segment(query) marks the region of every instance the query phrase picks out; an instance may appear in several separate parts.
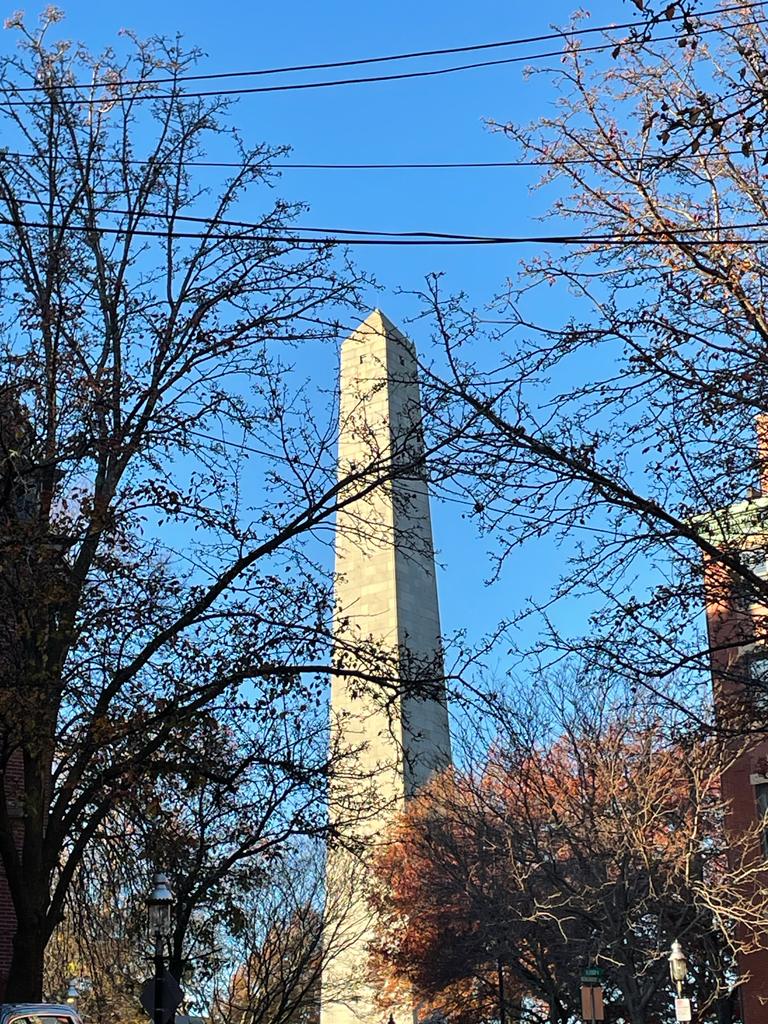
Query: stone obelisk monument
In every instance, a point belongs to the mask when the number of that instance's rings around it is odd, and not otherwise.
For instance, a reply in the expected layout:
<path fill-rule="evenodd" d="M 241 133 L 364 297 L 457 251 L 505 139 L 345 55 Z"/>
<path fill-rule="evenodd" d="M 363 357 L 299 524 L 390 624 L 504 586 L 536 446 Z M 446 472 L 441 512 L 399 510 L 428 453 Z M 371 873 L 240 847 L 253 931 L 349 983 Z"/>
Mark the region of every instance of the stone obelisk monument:
<path fill-rule="evenodd" d="M 369 683 L 367 692 L 342 672 L 332 678 L 332 725 L 336 742 L 349 753 L 343 779 L 332 784 L 329 803 L 330 820 L 358 847 L 356 855 L 338 846 L 329 851 L 326 873 L 328 916 L 326 927 L 327 958 L 322 979 L 322 1024 L 386 1024 L 391 1014 L 397 1024 L 412 1024 L 416 1015 L 412 1000 L 404 999 L 397 1006 L 377 1003 L 366 971 L 373 924 L 365 896 L 369 878 L 365 866 L 386 841 L 386 826 L 433 772 L 450 764 L 450 738 L 444 688 L 435 568 L 428 491 L 423 464 L 424 450 L 417 365 L 413 344 L 377 309 L 345 341 L 341 348 L 339 478 L 357 477 L 342 494 L 342 501 L 367 487 L 371 489 L 338 512 L 336 542 L 335 664 L 339 668 L 357 668 L 369 674 L 377 663 L 383 683 Z"/>

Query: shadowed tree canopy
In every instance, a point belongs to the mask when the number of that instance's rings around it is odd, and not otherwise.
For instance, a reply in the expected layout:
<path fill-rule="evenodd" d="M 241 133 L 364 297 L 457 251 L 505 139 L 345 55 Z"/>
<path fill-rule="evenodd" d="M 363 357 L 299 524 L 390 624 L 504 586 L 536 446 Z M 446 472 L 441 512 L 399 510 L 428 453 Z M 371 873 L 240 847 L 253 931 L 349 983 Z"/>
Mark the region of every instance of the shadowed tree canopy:
<path fill-rule="evenodd" d="M 18 51 L 0 63 L 0 344 L 0 413 L 2 688 L 0 692 L 0 762 L 21 769 L 21 792 L 0 789 L 0 855 L 19 920 L 7 999 L 40 999 L 44 947 L 64 912 L 66 895 L 95 836 L 112 829 L 122 802 L 153 794 L 153 778 L 167 781 L 158 809 L 169 815 L 180 792 L 218 792 L 219 811 L 233 798 L 233 770 L 273 772 L 245 796 L 268 815 L 217 860 L 206 883 L 214 887 L 240 846 L 253 853 L 287 830 L 314 832 L 317 822 L 302 819 L 306 796 L 325 781 L 332 761 L 312 734 L 328 668 L 331 579 L 323 567 L 336 509 L 410 467 L 383 451 L 336 480 L 336 395 L 305 388 L 291 362 L 323 366 L 317 347 L 336 339 L 335 317 L 351 318 L 362 279 L 329 244 L 299 242 L 290 224 L 301 209 L 275 197 L 270 166 L 278 151 L 242 140 L 225 99 L 186 97 L 177 77 L 189 72 L 198 56 L 174 40 L 124 38 L 117 49 L 94 55 L 57 37 L 60 12 L 48 7 L 39 28 L 28 28 L 19 14 L 7 26 L 18 33 Z M 363 637 L 347 664 L 361 686 L 393 683 L 386 658 L 369 659 Z M 244 738 L 227 765 L 205 755 L 205 743 L 223 741 L 201 726 L 206 714 Z M 230 178 L 197 180 L 194 165 L 211 148 L 233 152 L 238 166 Z M 273 784 L 284 795 L 276 823 L 267 797 Z"/>
<path fill-rule="evenodd" d="M 171 973 L 181 978 L 185 996 L 183 1013 L 206 1014 L 219 1024 L 316 1024 L 319 1014 L 320 978 L 323 964 L 338 954 L 343 945 L 342 908 L 323 896 L 324 842 L 294 836 L 255 857 L 230 864 L 225 875 L 212 883 L 204 899 L 197 901 L 186 929 L 183 964 L 171 963 Z M 67 913 L 46 950 L 46 993 L 59 999 L 73 977 L 87 979 L 79 1006 L 85 1018 L 104 1024 L 144 1020 L 138 997 L 147 974 L 145 892 L 141 887 L 152 859 L 146 855 L 146 835 L 176 846 L 176 856 L 168 859 L 174 873 L 174 892 L 180 899 L 182 915 L 186 910 L 192 885 L 204 886 L 211 876 L 207 864 L 195 871 L 198 846 L 207 840 L 206 856 L 210 862 L 228 838 L 222 835 L 219 848 L 209 836 L 193 842 L 195 798 L 188 794 L 188 806 L 165 822 L 142 821 L 124 863 L 126 844 L 101 836 L 90 846 L 67 902 Z M 131 811 L 114 824 L 133 829 Z M 243 807 L 241 820 L 245 827 L 250 808 Z"/>

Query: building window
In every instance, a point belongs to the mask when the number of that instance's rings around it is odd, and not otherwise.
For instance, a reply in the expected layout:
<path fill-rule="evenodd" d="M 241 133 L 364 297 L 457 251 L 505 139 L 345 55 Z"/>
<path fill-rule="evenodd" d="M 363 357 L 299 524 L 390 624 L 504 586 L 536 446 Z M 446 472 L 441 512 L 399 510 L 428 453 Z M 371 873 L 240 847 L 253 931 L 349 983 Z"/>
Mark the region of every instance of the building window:
<path fill-rule="evenodd" d="M 768 652 L 758 648 L 758 651 L 751 654 L 749 658 L 748 669 L 749 679 L 753 684 L 762 688 L 768 691 Z"/>
<path fill-rule="evenodd" d="M 734 574 L 732 585 L 732 600 L 735 608 L 746 611 L 753 605 L 766 603 L 764 596 L 756 586 L 739 575 Z M 768 554 L 764 547 L 753 547 L 738 552 L 738 558 L 743 566 L 762 580 L 768 579 Z"/>
<path fill-rule="evenodd" d="M 754 786 L 757 812 L 758 818 L 762 822 L 761 839 L 762 850 L 764 858 L 768 861 L 768 783 L 759 783 Z"/>
<path fill-rule="evenodd" d="M 768 706 L 768 652 L 761 646 L 755 648 L 747 655 L 746 666 L 746 676 L 747 696 L 752 713 L 764 714 Z"/>

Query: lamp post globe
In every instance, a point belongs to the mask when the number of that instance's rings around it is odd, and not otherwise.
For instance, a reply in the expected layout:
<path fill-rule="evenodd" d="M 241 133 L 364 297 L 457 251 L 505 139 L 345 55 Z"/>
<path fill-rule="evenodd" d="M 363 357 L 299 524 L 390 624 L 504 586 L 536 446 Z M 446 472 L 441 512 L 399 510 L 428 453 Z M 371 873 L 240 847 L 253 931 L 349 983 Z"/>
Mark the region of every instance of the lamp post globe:
<path fill-rule="evenodd" d="M 79 990 L 74 980 L 69 983 L 66 994 L 65 999 L 66 1004 L 71 1006 L 75 1009 L 77 1009 L 79 994 Z"/>
<path fill-rule="evenodd" d="M 671 951 L 669 958 L 669 964 L 671 980 L 675 984 L 678 996 L 682 998 L 683 987 L 683 983 L 687 977 L 688 969 L 687 959 L 678 940 L 674 940 L 672 944 Z"/>
<path fill-rule="evenodd" d="M 172 925 L 172 915 L 174 899 L 166 874 L 156 873 L 153 879 L 153 888 L 146 900 L 149 936 L 154 940 L 156 945 L 163 940 L 170 938 Z"/>

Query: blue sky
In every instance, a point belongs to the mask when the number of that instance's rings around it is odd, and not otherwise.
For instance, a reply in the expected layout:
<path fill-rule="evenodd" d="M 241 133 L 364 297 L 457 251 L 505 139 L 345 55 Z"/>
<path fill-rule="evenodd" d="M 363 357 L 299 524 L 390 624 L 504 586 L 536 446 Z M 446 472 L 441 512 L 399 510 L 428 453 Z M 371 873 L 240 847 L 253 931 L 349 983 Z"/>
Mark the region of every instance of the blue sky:
<path fill-rule="evenodd" d="M 198 0 L 138 0 L 121 5 L 85 0 L 61 1 L 67 18 L 60 32 L 96 50 L 115 42 L 122 27 L 142 35 L 182 33 L 188 43 L 205 49 L 201 72 L 230 71 L 357 58 L 413 50 L 455 46 L 546 33 L 552 25 L 565 25 L 576 6 L 573 0 L 547 0 L 540 4 L 444 0 L 391 0 L 386 4 L 352 0 L 202 3 Z M 524 63 L 417 80 L 250 96 L 240 100 L 233 117 L 248 141 L 291 145 L 295 162 L 487 161 L 516 159 L 512 144 L 486 128 L 485 119 L 524 121 L 551 110 L 555 97 L 545 76 L 524 76 Z M 536 217 L 546 212 L 547 197 L 529 191 L 534 178 L 528 169 L 401 171 L 286 171 L 277 187 L 281 195 L 310 204 L 301 222 L 313 226 L 383 230 L 432 230 L 479 234 L 535 234 L 548 230 Z M 449 632 L 467 625 L 475 635 L 515 609 L 530 591 L 542 596 L 558 575 L 559 555 L 549 546 L 523 552 L 513 560 L 501 586 L 486 592 L 481 581 L 487 566 L 479 556 L 483 547 L 460 520 L 460 509 L 450 505 L 435 509 L 436 538 L 443 567 L 440 586 L 445 630 Z M 370 297 L 398 324 L 417 311 L 413 299 L 397 291 L 419 289 L 427 272 L 445 271 L 447 289 L 466 291 L 473 302 L 483 304 L 514 274 L 521 252 L 513 248 L 369 248 L 357 250 L 357 263 L 376 277 L 382 289 Z M 598 0 L 581 26 L 631 20 L 635 8 L 626 0 Z M 490 56 L 510 56 L 553 48 L 550 43 L 490 52 Z M 419 62 L 418 67 L 438 67 L 477 59 L 471 55 Z M 6 53 L 16 42 L 15 34 L 0 34 L 0 46 Z M 577 631 L 584 605 L 567 613 Z M 565 306 L 547 313 L 565 320 L 571 311 Z M 417 62 L 391 66 L 391 70 L 410 70 Z"/>
<path fill-rule="evenodd" d="M 178 33 L 207 52 L 200 71 L 241 70 L 467 44 L 547 32 L 552 24 L 565 25 L 575 6 L 574 0 L 550 0 L 538 6 L 512 2 L 459 3 L 448 0 L 379 3 L 332 0 L 328 2 L 214 3 L 138 0 L 122 5 L 85 0 L 60 1 L 67 17 L 61 33 L 82 40 L 91 50 L 116 41 L 118 29 L 131 28 L 141 35 Z M 484 119 L 526 119 L 551 107 L 554 98 L 543 77 L 525 78 L 520 63 L 421 80 L 243 97 L 234 116 L 248 139 L 291 144 L 295 162 L 469 161 L 515 159 L 512 144 L 486 129 Z M 382 172 L 285 171 L 279 191 L 311 204 L 304 223 L 320 226 L 411 230 L 428 229 L 478 233 L 519 233 L 540 230 L 532 215 L 545 209 L 545 199 L 531 199 L 527 191 L 532 179 L 527 169 L 485 169 Z M 418 287 L 427 271 L 446 270 L 452 283 L 482 300 L 496 291 L 516 264 L 515 250 L 451 251 L 443 249 L 381 249 L 360 251 L 360 261 L 385 287 L 379 303 L 396 320 L 411 311 L 407 302 L 390 294 L 396 289 Z M 634 8 L 626 0 L 600 0 L 586 24 L 628 20 Z M 553 47 L 541 44 L 490 52 L 489 57 L 510 56 Z M 418 63 L 418 67 L 435 67 L 475 60 L 469 55 Z M 14 33 L 3 33 L 1 46 L 6 50 L 16 42 Z M 416 61 L 385 68 L 410 71 Z"/>

